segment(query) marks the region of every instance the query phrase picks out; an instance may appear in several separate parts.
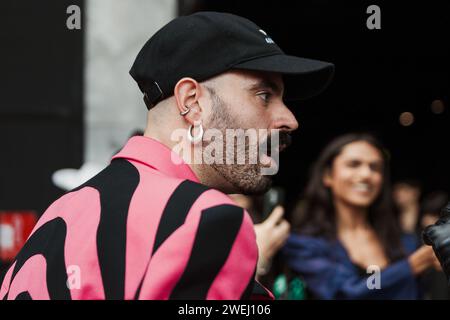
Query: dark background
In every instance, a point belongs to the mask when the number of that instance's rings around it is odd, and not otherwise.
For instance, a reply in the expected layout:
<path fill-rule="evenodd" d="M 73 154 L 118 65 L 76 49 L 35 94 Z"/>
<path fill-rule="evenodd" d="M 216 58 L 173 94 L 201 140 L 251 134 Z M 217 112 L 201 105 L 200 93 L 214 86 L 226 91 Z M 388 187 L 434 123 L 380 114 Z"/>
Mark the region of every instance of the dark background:
<path fill-rule="evenodd" d="M 369 131 L 378 135 L 386 145 L 392 155 L 393 179 L 414 178 L 421 182 L 425 192 L 440 189 L 450 191 L 450 178 L 447 154 L 450 118 L 449 112 L 450 68 L 448 43 L 450 2 L 382 2 L 314 0 L 308 1 L 239 1 L 231 0 L 185 1 L 179 0 L 179 13 L 184 14 L 199 10 L 213 10 L 237 13 L 254 21 L 270 35 L 286 53 L 333 62 L 336 66 L 335 79 L 327 91 L 319 97 L 291 107 L 299 118 L 300 128 L 295 134 L 293 144 L 281 158 L 281 169 L 274 181 L 287 189 L 288 203 L 293 203 L 306 182 L 307 170 L 325 144 L 338 134 L 354 131 Z M 56 169 L 81 166 L 83 158 L 83 85 L 84 25 L 81 30 L 71 31 L 66 28 L 66 8 L 72 4 L 80 5 L 84 16 L 84 2 L 60 0 L 35 1 L 1 0 L 0 5 L 0 134 L 1 147 L 0 166 L 0 210 L 33 209 L 40 215 L 62 192 L 51 184 L 51 175 Z M 366 25 L 366 7 L 375 3 L 381 7 L 381 30 L 367 30 Z M 404 111 L 412 112 L 416 119 L 412 126 L 404 127 L 399 124 L 398 117 Z M 446 108 L 441 115 L 432 114 L 429 104 L 436 99 L 444 101 Z"/>
<path fill-rule="evenodd" d="M 83 1 L 53 0 L 42 1 L 2 0 L 0 4 L 0 164 L 0 210 L 34 210 L 39 216 L 63 191 L 52 185 L 51 176 L 54 171 L 63 168 L 77 168 L 81 166 L 83 158 L 83 49 L 83 31 L 71 31 L 66 28 L 66 9 L 69 5 L 76 4 L 83 8 Z M 0 261 L 0 280 L 6 265 Z"/>
<path fill-rule="evenodd" d="M 83 150 L 83 31 L 69 31 L 66 26 L 66 8 L 72 4 L 82 5 L 83 1 L 31 1 L 1 0 L 0 5 L 0 41 L 1 45 L 0 104 L 0 139 L 1 143 L 0 170 L 0 210 L 32 209 L 40 213 L 62 192 L 51 184 L 51 174 L 58 169 L 70 167 L 78 167 L 82 164 Z"/>
<path fill-rule="evenodd" d="M 450 1 L 396 1 L 386 2 L 313 0 L 307 1 L 257 1 L 211 0 L 207 1 L 180 1 L 181 13 L 203 10 L 225 11 L 242 15 L 252 20 L 268 33 L 286 53 L 333 62 L 337 66 L 334 81 L 325 93 L 311 100 L 292 106 L 301 126 L 294 136 L 293 144 L 281 158 L 280 171 L 274 182 L 287 188 L 288 204 L 292 204 L 305 184 L 308 168 L 328 141 L 339 134 L 356 131 L 369 131 L 378 136 L 389 150 L 391 158 L 393 180 L 416 179 L 422 184 L 424 193 L 438 189 L 450 191 L 450 170 L 447 155 L 450 119 L 449 105 L 450 83 L 450 53 L 448 47 L 450 24 Z M 381 30 L 369 30 L 366 26 L 367 6 L 377 4 L 381 10 Z M 416 121 L 409 127 L 400 126 L 399 115 L 403 112 L 413 112 Z M 442 114 L 434 114 L 429 107 L 434 99 L 441 99 L 446 107 Z"/>

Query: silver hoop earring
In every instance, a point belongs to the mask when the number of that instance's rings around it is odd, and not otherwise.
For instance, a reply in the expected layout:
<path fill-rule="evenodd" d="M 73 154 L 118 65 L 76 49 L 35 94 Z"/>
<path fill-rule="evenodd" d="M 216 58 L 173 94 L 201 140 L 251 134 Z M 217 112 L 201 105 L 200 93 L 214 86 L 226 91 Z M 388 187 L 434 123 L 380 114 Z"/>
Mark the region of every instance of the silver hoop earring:
<path fill-rule="evenodd" d="M 181 112 L 180 113 L 181 116 L 184 116 L 190 112 L 190 108 L 185 108 L 187 109 Z"/>
<path fill-rule="evenodd" d="M 197 136 L 194 137 L 192 133 L 194 126 L 192 125 L 190 125 L 188 130 L 187 137 L 190 142 L 195 144 L 201 140 L 202 140 L 203 134 L 204 133 L 203 128 L 201 123 L 198 127 L 199 128 L 199 132 Z"/>

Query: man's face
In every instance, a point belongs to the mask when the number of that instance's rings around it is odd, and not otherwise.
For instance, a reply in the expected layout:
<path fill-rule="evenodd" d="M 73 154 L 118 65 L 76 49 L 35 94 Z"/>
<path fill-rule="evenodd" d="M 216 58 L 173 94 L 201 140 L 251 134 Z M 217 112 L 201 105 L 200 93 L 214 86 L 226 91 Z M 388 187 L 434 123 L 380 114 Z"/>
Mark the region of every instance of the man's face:
<path fill-rule="evenodd" d="M 288 133 L 298 128 L 298 123 L 292 113 L 282 101 L 284 87 L 281 75 L 272 73 L 237 71 L 232 71 L 215 78 L 213 84 L 213 88 L 209 87 L 212 108 L 210 116 L 204 125 L 205 129 L 219 129 L 223 134 L 225 144 L 230 142 L 225 132 L 229 129 L 244 129 L 240 132 L 234 131 L 238 138 L 234 140 L 234 148 L 230 150 L 224 147 L 224 163 L 212 163 L 211 167 L 234 187 L 236 192 L 247 194 L 255 194 L 264 192 L 272 185 L 270 176 L 261 174 L 261 169 L 275 164 L 273 160 L 265 155 L 259 158 L 256 163 L 249 161 L 250 157 L 259 146 L 271 140 L 270 136 L 265 135 L 272 129 L 279 129 L 280 143 L 281 150 L 290 143 Z M 239 164 L 235 161 L 231 164 L 227 164 L 225 158 L 229 157 L 236 160 L 240 153 L 245 152 L 246 164 Z M 238 139 L 250 131 L 257 133 L 257 141 L 248 138 Z M 205 148 L 210 142 L 204 142 Z M 259 160 L 270 162 L 263 163 Z M 271 149 L 269 144 L 267 151 Z"/>

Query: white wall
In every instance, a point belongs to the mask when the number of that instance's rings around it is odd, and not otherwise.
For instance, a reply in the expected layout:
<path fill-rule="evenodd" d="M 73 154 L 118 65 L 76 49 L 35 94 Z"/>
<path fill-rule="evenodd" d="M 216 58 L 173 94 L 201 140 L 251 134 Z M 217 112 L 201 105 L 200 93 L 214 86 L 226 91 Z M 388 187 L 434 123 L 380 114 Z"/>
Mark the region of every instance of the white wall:
<path fill-rule="evenodd" d="M 145 42 L 161 27 L 175 17 L 176 11 L 176 0 L 86 0 L 85 23 L 86 46 L 85 59 L 85 161 L 97 163 L 101 165 L 108 163 L 114 152 L 121 148 L 133 130 L 138 129 L 144 129 L 146 118 L 146 108 L 142 100 L 142 95 L 133 79 L 127 74 L 137 54 Z"/>

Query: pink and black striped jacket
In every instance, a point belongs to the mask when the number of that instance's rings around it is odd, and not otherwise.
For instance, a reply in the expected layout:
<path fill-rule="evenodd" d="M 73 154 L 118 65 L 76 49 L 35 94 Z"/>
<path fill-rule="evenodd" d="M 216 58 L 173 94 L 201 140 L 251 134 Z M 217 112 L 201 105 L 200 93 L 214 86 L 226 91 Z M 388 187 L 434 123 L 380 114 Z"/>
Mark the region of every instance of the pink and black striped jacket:
<path fill-rule="evenodd" d="M 252 222 L 248 214 L 223 193 L 200 184 L 190 167 L 179 159 L 176 165 L 172 157 L 177 157 L 164 145 L 148 137 L 137 136 L 130 139 L 120 153 L 113 157 L 110 165 L 89 181 L 55 201 L 44 213 L 5 276 L 0 293 L 0 299 L 242 299 L 273 296 L 254 280 L 257 258 L 257 249 Z M 70 285 L 73 276 L 77 277 L 78 285 Z"/>

